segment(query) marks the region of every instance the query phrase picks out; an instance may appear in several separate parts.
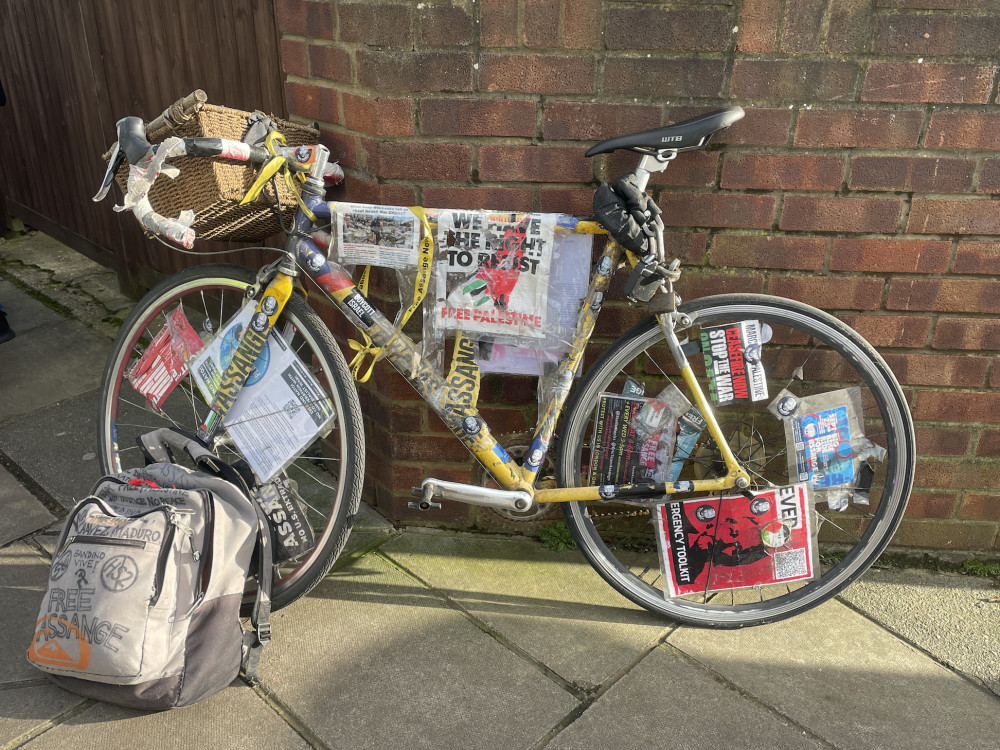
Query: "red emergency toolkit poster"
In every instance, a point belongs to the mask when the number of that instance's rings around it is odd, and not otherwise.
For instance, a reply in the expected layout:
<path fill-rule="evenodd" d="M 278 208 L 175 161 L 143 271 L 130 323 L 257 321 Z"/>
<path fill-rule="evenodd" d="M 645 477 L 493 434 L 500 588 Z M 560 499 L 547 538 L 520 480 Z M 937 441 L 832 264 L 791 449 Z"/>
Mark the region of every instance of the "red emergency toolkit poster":
<path fill-rule="evenodd" d="M 657 506 L 655 522 L 664 572 L 664 591 L 667 598 L 812 579 L 816 574 L 815 520 L 806 483 L 757 492 L 752 500 L 742 495 L 675 502 Z"/>

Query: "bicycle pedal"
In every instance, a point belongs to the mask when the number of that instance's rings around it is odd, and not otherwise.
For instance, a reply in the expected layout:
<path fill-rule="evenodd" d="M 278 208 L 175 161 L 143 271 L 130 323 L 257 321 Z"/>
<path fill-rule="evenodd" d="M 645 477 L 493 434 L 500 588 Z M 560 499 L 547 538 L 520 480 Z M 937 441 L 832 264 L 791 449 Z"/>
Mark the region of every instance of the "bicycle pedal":
<path fill-rule="evenodd" d="M 425 500 L 421 500 L 419 501 L 412 501 L 408 503 L 408 508 L 424 511 L 428 511 L 434 509 L 442 509 L 442 504 L 438 502 Z"/>
<path fill-rule="evenodd" d="M 423 487 L 412 487 L 411 492 L 414 496 L 422 498 L 418 501 L 412 501 L 407 504 L 409 508 L 423 511 L 427 511 L 442 508 L 442 504 L 433 500 L 433 494 Z"/>

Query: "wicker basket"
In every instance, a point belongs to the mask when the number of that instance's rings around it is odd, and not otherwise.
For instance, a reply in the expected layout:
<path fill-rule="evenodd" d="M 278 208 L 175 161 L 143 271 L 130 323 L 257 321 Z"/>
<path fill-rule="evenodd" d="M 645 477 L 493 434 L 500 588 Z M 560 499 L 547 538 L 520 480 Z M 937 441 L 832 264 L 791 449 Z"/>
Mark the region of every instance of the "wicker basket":
<path fill-rule="evenodd" d="M 282 230 L 272 206 L 275 202 L 273 183 L 268 185 L 257 199 L 242 207 L 239 202 L 256 179 L 259 168 L 222 159 L 180 157 L 169 162 L 180 169 L 180 176 L 172 180 L 161 175 L 150 192 L 149 199 L 154 209 L 163 216 L 175 217 L 186 208 L 195 211 L 196 218 L 192 226 L 199 238 L 241 241 L 257 241 Z M 205 103 L 190 120 L 176 127 L 174 134 L 184 138 L 206 137 L 242 140 L 249 127 L 247 119 L 250 113 Z M 273 118 L 290 146 L 317 144 L 319 135 L 317 130 L 299 124 Z M 285 225 L 291 224 L 297 202 L 279 177 L 278 193 Z M 120 188 L 125 192 L 127 183 L 127 164 L 115 175 Z M 155 139 L 158 144 L 168 133 Z"/>

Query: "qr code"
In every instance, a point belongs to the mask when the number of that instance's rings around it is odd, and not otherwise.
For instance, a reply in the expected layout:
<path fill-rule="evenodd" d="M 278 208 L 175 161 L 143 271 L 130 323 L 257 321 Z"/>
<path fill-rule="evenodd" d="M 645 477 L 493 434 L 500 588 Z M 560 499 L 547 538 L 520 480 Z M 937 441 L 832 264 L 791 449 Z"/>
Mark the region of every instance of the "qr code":
<path fill-rule="evenodd" d="M 773 557 L 775 579 L 780 580 L 792 578 L 801 577 L 808 575 L 808 569 L 806 553 L 806 549 L 794 549 L 789 551 L 776 552 Z"/>

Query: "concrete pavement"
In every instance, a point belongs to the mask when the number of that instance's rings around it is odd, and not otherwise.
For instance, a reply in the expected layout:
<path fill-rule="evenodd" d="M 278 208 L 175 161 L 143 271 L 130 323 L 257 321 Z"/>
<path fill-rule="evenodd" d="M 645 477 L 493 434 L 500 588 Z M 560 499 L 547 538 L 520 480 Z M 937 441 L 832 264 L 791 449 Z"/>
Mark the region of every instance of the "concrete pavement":
<path fill-rule="evenodd" d="M 524 538 L 395 529 L 370 509 L 364 510 L 345 558 L 310 595 L 273 616 L 275 640 L 263 653 L 262 685 L 252 689 L 239 682 L 198 706 L 154 715 L 83 700 L 52 686 L 23 658 L 45 584 L 59 518 L 98 476 L 94 419 L 97 388 L 116 318 L 125 307 L 106 272 L 37 235 L 0 245 L 0 299 L 18 336 L 0 348 L 0 633 L 0 748 L 120 748 L 542 748 L 996 748 L 1000 742 L 1000 588 L 988 580 L 915 571 L 873 570 L 834 601 L 784 623 L 736 632 L 717 632 L 674 626 L 632 606 L 606 585 L 575 551 L 552 552 Z"/>

